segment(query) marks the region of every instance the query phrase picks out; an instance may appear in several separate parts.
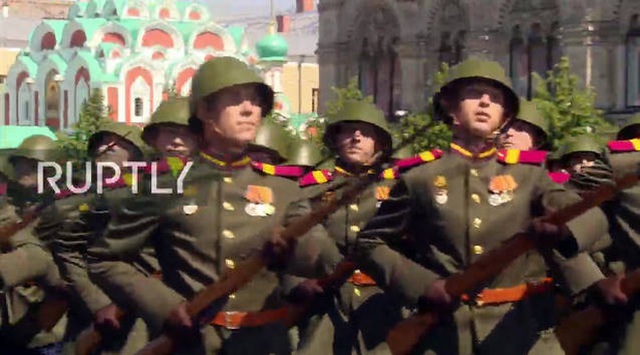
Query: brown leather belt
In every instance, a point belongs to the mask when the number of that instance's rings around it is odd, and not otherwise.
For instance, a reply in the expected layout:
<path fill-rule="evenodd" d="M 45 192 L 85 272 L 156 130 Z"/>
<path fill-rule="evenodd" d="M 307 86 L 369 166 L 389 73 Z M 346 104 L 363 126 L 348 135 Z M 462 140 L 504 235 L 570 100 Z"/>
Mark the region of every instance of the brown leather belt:
<path fill-rule="evenodd" d="M 221 326 L 230 329 L 238 329 L 244 327 L 257 327 L 282 321 L 286 321 L 290 316 L 290 311 L 288 307 L 282 307 L 282 308 L 253 312 L 238 312 L 230 311 L 217 313 L 210 323 L 212 325 Z"/>
<path fill-rule="evenodd" d="M 531 282 L 508 288 L 486 289 L 481 292 L 473 299 L 467 294 L 462 295 L 461 300 L 464 302 L 471 302 L 478 306 L 491 305 L 496 304 L 516 302 L 520 301 L 532 295 L 540 294 L 548 291 L 553 288 L 553 280 L 550 278 L 546 278 L 539 281 Z"/>
<path fill-rule="evenodd" d="M 376 284 L 375 280 L 373 278 L 366 274 L 361 272 L 360 270 L 356 270 L 353 274 L 348 280 L 348 282 L 353 284 L 357 286 L 375 286 Z"/>

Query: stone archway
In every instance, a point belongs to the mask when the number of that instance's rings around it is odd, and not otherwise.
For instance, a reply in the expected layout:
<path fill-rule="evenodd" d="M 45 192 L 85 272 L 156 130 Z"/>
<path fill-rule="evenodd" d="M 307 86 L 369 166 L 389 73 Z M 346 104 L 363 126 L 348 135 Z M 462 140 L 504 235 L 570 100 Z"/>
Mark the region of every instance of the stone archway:
<path fill-rule="evenodd" d="M 354 22 L 354 26 L 348 34 L 352 49 L 350 75 L 357 77 L 360 90 L 366 95 L 370 95 L 378 107 L 390 117 L 398 107 L 401 101 L 401 68 L 398 50 L 400 39 L 400 27 L 398 15 L 392 4 L 384 1 L 377 1 L 373 2 L 366 2 Z"/>
<path fill-rule="evenodd" d="M 560 40 L 560 35 L 562 12 L 557 0 L 505 0 L 500 8 L 498 17 L 501 30 L 506 34 L 509 60 L 508 71 L 511 78 L 514 90 L 521 96 L 532 98 L 534 89 L 533 72 L 543 77 L 558 63 L 562 55 Z"/>
<path fill-rule="evenodd" d="M 58 71 L 54 69 L 49 71 L 45 77 L 44 88 L 45 92 L 44 93 L 45 110 L 44 114 L 45 120 L 45 124 L 50 127 L 59 127 L 60 119 L 60 110 L 61 94 L 60 77 Z"/>

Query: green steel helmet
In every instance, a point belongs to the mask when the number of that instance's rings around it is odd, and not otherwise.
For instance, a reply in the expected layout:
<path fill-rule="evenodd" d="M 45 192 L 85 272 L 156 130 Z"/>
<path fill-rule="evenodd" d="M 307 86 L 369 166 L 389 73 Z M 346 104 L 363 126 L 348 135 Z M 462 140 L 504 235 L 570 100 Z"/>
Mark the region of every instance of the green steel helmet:
<path fill-rule="evenodd" d="M 352 101 L 345 103 L 335 116 L 328 119 L 326 129 L 323 138 L 324 142 L 328 148 L 335 151 L 335 144 L 334 140 L 336 136 L 339 125 L 348 122 L 362 122 L 372 125 L 377 128 L 382 145 L 388 154 L 392 148 L 392 139 L 390 130 L 386 119 L 383 112 L 372 103 L 362 100 L 358 101 Z"/>
<path fill-rule="evenodd" d="M 289 158 L 286 163 L 286 165 L 291 165 L 307 167 L 315 167 L 322 159 L 322 147 L 310 140 L 306 139 L 295 139 L 289 147 Z"/>
<path fill-rule="evenodd" d="M 518 119 L 526 122 L 538 128 L 547 136 L 549 131 L 549 127 L 548 123 L 546 119 L 538 108 L 536 103 L 522 98 L 520 100 L 520 106 L 519 113 L 517 117 Z"/>
<path fill-rule="evenodd" d="M 588 135 L 584 134 L 579 136 L 574 137 L 567 142 L 562 151 L 561 154 L 562 159 L 566 159 L 572 154 L 581 152 L 592 153 L 601 156 L 603 152 L 603 145 L 598 142 L 593 135 Z"/>
<path fill-rule="evenodd" d="M 636 138 L 640 137 L 635 137 L 633 133 L 633 128 L 640 126 L 640 113 L 639 113 L 632 116 L 619 131 L 616 139 L 621 140 L 627 140 Z"/>
<path fill-rule="evenodd" d="M 451 120 L 442 104 L 442 99 L 458 92 L 462 84 L 471 81 L 483 81 L 488 82 L 500 88 L 505 95 L 505 109 L 515 117 L 519 109 L 519 101 L 518 97 L 511 87 L 511 80 L 506 74 L 504 69 L 498 62 L 484 60 L 477 58 L 470 58 L 450 68 L 445 84 L 441 87 L 433 97 L 434 109 L 437 116 L 443 118 L 446 124 L 450 124 Z"/>
<path fill-rule="evenodd" d="M 238 85 L 249 84 L 257 84 L 263 100 L 263 116 L 265 116 L 273 110 L 274 98 L 274 93 L 270 86 L 266 85 L 256 71 L 238 59 L 231 57 L 220 57 L 207 61 L 201 65 L 192 78 L 191 109 L 191 114 L 195 113 L 197 103 L 204 98 L 223 89 Z"/>
<path fill-rule="evenodd" d="M 94 156 L 96 153 L 97 145 L 104 134 L 113 134 L 129 142 L 136 150 L 135 154 L 137 155 L 136 159 L 141 159 L 144 155 L 145 145 L 141 138 L 141 130 L 138 126 L 130 125 L 121 122 L 109 121 L 88 138 L 88 147 L 87 149 L 90 156 Z"/>
<path fill-rule="evenodd" d="M 23 140 L 23 141 L 18 147 L 9 157 L 9 162 L 14 166 L 16 158 L 26 158 L 44 162 L 47 161 L 55 161 L 59 158 L 58 149 L 54 140 L 47 136 L 41 135 L 33 135 Z"/>
<path fill-rule="evenodd" d="M 282 125 L 270 119 L 265 119 L 258 130 L 254 142 L 250 144 L 249 150 L 263 150 L 270 154 L 276 163 L 280 163 L 288 159 L 289 136 Z"/>
<path fill-rule="evenodd" d="M 189 99 L 185 97 L 180 97 L 176 98 L 171 98 L 161 103 L 151 116 L 150 123 L 143 128 L 142 139 L 148 144 L 155 131 L 162 125 L 166 124 L 188 126 L 188 121 L 190 117 L 190 108 Z"/>
<path fill-rule="evenodd" d="M 4 180 L 9 180 L 12 176 L 13 178 L 13 169 L 10 163 L 9 162 L 9 154 L 10 154 L 8 150 L 0 150 L 0 183 Z"/>

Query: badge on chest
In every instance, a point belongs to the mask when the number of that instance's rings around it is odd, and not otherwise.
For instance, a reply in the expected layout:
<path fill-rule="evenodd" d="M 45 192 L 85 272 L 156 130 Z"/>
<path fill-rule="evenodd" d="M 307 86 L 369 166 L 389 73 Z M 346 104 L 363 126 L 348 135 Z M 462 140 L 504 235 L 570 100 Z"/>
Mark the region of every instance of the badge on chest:
<path fill-rule="evenodd" d="M 275 213 L 275 207 L 273 204 L 273 192 L 271 188 L 263 186 L 253 185 L 249 185 L 246 190 L 245 197 L 248 203 L 245 207 L 245 211 L 248 215 L 256 217 L 264 217 L 272 215 Z"/>
<path fill-rule="evenodd" d="M 439 175 L 434 178 L 433 186 L 434 184 L 434 198 L 437 203 L 443 205 L 447 203 L 448 199 L 448 189 L 447 191 L 448 186 L 446 178 L 441 175 Z"/>
<path fill-rule="evenodd" d="M 518 185 L 515 180 L 511 175 L 499 175 L 493 177 L 490 181 L 489 185 L 489 189 L 490 193 L 488 199 L 488 203 L 492 206 L 498 206 L 509 202 L 513 200 L 514 196 L 514 192 Z"/>

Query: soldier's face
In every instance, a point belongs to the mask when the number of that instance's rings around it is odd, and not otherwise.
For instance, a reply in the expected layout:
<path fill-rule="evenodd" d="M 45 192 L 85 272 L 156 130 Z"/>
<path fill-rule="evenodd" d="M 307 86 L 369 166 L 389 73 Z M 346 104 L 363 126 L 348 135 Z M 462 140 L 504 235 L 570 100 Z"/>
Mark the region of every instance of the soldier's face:
<path fill-rule="evenodd" d="M 191 133 L 187 127 L 172 125 L 167 125 L 165 126 L 159 127 L 153 143 L 155 150 L 161 153 L 163 157 L 181 157 L 185 158 L 190 156 L 196 151 L 197 143 L 195 136 Z"/>
<path fill-rule="evenodd" d="M 578 152 L 571 155 L 568 160 L 568 168 L 569 172 L 575 172 L 579 173 L 583 167 L 587 167 L 593 165 L 596 159 L 596 155 L 594 153 L 586 152 Z"/>
<path fill-rule="evenodd" d="M 14 166 L 14 170 L 17 182 L 22 186 L 26 188 L 32 188 L 37 186 L 38 177 L 37 175 L 38 163 L 36 160 L 23 158 L 16 158 Z"/>
<path fill-rule="evenodd" d="M 482 84 L 477 84 L 468 86 L 462 89 L 459 96 L 459 103 L 457 109 L 451 114 L 455 129 L 461 130 L 467 134 L 483 139 L 490 136 L 498 128 L 505 119 L 504 96 L 501 90 L 490 85 Z"/>
<path fill-rule="evenodd" d="M 359 122 L 349 122 L 340 125 L 337 131 L 336 138 L 338 153 L 341 159 L 350 164 L 357 165 L 361 165 L 370 164 L 372 159 L 378 148 L 376 143 L 379 139 L 375 128 L 370 124 Z"/>
<path fill-rule="evenodd" d="M 239 85 L 224 89 L 204 100 L 198 108 L 198 117 L 202 120 L 204 127 L 204 138 L 207 143 L 213 140 L 223 140 L 229 149 L 239 148 L 243 149 L 255 139 L 257 131 L 262 121 L 262 98 L 258 89 L 255 85 Z"/>
<path fill-rule="evenodd" d="M 510 126 L 508 130 L 499 137 L 499 144 L 501 148 L 507 149 L 530 150 L 534 148 L 534 141 L 535 131 L 527 124 L 518 120 Z"/>
<path fill-rule="evenodd" d="M 119 166 L 122 166 L 123 162 L 130 160 L 134 155 L 130 152 L 133 150 L 129 143 L 115 135 L 105 134 L 97 146 L 96 153 L 96 157 L 93 159 L 97 162 L 112 162 Z"/>

